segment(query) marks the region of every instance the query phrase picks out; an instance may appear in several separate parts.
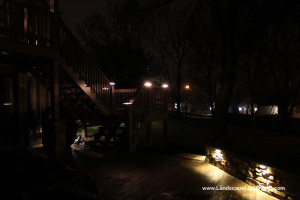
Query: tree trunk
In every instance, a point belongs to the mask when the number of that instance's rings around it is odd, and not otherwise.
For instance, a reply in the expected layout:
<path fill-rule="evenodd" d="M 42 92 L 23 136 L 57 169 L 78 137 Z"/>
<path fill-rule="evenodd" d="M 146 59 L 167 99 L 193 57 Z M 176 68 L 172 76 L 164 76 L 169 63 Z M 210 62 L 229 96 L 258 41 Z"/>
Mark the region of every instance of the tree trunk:
<path fill-rule="evenodd" d="M 218 137 L 225 137 L 227 134 L 227 118 L 228 118 L 227 114 L 230 101 L 233 87 L 234 82 L 233 80 L 231 81 L 226 81 L 225 85 L 221 86 L 222 85 L 217 85 L 216 98 L 216 103 L 214 127 L 215 136 Z"/>
<path fill-rule="evenodd" d="M 225 0 L 223 4 L 226 4 L 227 11 L 224 17 L 221 14 L 221 7 L 218 1 L 214 0 L 212 3 L 212 8 L 213 16 L 216 38 L 216 62 L 217 72 L 216 76 L 217 80 L 216 91 L 216 107 L 215 111 L 214 132 L 216 138 L 221 138 L 227 136 L 227 114 L 230 101 L 235 81 L 236 67 L 236 50 L 235 39 L 236 31 L 235 27 L 236 13 L 235 0 Z"/>
<path fill-rule="evenodd" d="M 289 134 L 289 120 L 290 118 L 288 114 L 288 106 L 286 105 L 280 105 L 282 106 L 278 106 L 278 115 L 280 122 L 280 135 L 285 136 Z"/>
<path fill-rule="evenodd" d="M 177 115 L 181 115 L 181 100 L 180 96 L 176 95 L 175 99 L 177 106 L 176 113 Z"/>
<path fill-rule="evenodd" d="M 255 112 L 254 99 L 254 95 L 251 94 L 251 100 L 250 105 L 251 109 L 250 107 L 251 113 L 251 118 L 252 128 L 255 129 L 256 127 L 255 119 L 256 121 Z"/>
<path fill-rule="evenodd" d="M 181 115 L 181 84 L 182 80 L 181 75 L 181 65 L 179 65 L 177 69 L 178 70 L 177 73 L 176 89 L 176 98 L 177 108 L 177 112 L 175 112 L 179 115 Z"/>

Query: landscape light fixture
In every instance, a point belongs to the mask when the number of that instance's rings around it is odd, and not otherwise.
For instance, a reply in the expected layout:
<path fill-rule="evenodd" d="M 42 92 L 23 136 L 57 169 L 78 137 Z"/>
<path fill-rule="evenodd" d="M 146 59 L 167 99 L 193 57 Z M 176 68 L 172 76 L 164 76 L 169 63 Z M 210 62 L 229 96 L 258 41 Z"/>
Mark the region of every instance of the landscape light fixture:
<path fill-rule="evenodd" d="M 187 84 L 185 87 L 185 89 L 189 89 L 191 87 Z"/>
<path fill-rule="evenodd" d="M 152 85 L 152 83 L 148 81 L 144 83 L 144 86 L 149 87 L 153 86 Z"/>
<path fill-rule="evenodd" d="M 216 161 L 222 161 L 223 159 L 223 154 L 221 150 L 219 149 L 215 149 L 214 154 L 213 152 L 213 156 L 215 160 Z"/>

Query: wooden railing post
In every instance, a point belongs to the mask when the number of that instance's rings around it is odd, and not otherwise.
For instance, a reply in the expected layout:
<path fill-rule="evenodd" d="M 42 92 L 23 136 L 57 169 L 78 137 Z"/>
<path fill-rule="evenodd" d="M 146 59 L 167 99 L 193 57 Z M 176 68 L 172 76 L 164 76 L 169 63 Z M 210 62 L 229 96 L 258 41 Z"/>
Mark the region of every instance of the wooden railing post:
<path fill-rule="evenodd" d="M 113 111 L 115 107 L 115 83 L 110 83 L 110 96 L 111 94 L 110 99 L 111 112 L 113 112 Z"/>
<path fill-rule="evenodd" d="M 152 92 L 151 87 L 147 87 L 147 97 L 146 95 L 148 106 L 147 104 L 148 110 L 148 115 L 151 115 L 152 113 Z M 147 123 L 146 128 L 146 133 L 149 146 L 153 145 L 152 144 L 152 122 L 151 120 L 147 122 L 145 123 Z"/>
<path fill-rule="evenodd" d="M 127 115 L 128 117 L 126 126 L 127 128 L 128 144 L 128 148 L 129 152 L 132 152 L 134 149 L 133 132 L 133 117 L 132 112 L 133 110 L 132 105 L 128 105 L 128 107 L 127 111 L 128 111 Z"/>
<path fill-rule="evenodd" d="M 167 145 L 168 139 L 168 119 L 164 119 L 163 122 L 163 135 L 164 145 Z M 168 109 L 167 96 L 167 89 L 165 88 L 163 88 L 163 96 L 164 94 L 163 100 L 164 108 L 164 112 L 168 113 Z"/>
<path fill-rule="evenodd" d="M 147 92 L 146 91 L 147 95 L 146 97 L 147 99 L 148 114 L 151 115 L 152 113 L 152 96 L 151 92 L 152 94 L 151 89 L 149 86 L 146 90 Z"/>

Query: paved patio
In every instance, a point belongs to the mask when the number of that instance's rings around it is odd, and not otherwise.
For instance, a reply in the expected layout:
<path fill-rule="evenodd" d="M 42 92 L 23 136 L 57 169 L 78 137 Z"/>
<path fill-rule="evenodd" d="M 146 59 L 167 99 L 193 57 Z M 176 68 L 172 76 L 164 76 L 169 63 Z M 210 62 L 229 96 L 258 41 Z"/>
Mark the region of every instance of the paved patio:
<path fill-rule="evenodd" d="M 222 199 L 227 200 L 231 199 L 263 200 L 275 200 L 276 198 L 270 196 L 258 190 L 248 190 L 238 191 L 230 190 L 226 191 L 214 190 L 206 191 L 201 187 L 225 187 L 230 186 L 236 189 L 244 187 L 247 188 L 250 186 L 219 169 L 209 164 L 204 162 L 204 157 L 188 154 L 165 155 L 161 154 L 138 153 L 132 154 L 116 152 L 109 152 L 103 153 L 88 151 L 73 151 L 73 157 L 79 170 L 84 172 L 93 177 L 97 185 L 101 199 L 114 200 L 167 200 L 204 199 L 211 200 Z"/>

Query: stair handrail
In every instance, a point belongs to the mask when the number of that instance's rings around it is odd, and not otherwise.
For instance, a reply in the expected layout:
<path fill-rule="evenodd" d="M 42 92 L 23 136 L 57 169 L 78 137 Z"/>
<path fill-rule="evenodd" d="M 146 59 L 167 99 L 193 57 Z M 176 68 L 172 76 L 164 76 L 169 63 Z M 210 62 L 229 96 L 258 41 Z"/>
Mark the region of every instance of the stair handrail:
<path fill-rule="evenodd" d="M 62 56 L 66 57 L 67 60 L 73 67 L 74 72 L 78 72 L 81 79 L 85 80 L 85 86 L 89 86 L 93 92 L 95 92 L 97 96 L 101 101 L 103 103 L 109 106 L 112 102 L 111 98 L 113 94 L 112 93 L 112 87 L 109 80 L 104 74 L 100 68 L 82 46 L 78 40 L 69 29 L 61 18 L 59 18 L 59 46 L 60 52 Z"/>

